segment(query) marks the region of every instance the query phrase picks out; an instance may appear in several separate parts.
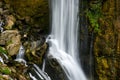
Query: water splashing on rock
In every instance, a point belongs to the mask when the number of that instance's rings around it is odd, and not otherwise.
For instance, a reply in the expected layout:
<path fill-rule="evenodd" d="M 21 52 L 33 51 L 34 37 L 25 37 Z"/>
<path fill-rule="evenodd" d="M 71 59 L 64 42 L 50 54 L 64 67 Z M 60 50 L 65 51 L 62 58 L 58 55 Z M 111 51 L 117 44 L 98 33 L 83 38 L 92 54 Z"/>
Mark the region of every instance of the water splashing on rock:
<path fill-rule="evenodd" d="M 27 67 L 26 62 L 24 59 L 25 50 L 23 46 L 21 44 L 19 51 L 15 60 L 15 61 L 22 62 L 23 62 Z"/>

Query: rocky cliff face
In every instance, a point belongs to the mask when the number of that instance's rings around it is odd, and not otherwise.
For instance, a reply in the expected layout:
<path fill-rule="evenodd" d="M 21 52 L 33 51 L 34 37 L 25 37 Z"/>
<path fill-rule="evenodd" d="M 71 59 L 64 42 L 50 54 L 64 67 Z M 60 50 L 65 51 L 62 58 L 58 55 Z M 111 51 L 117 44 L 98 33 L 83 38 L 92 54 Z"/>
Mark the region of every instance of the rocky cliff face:
<path fill-rule="evenodd" d="M 19 28 L 24 28 L 24 26 L 22 25 L 20 26 L 21 23 L 24 23 L 34 28 L 31 29 L 37 28 L 38 30 L 39 28 L 44 31 L 44 29 L 46 33 L 48 31 L 49 17 L 48 2 L 47 0 L 16 0 L 18 1 L 14 0 L 10 1 L 12 0 L 4 0 L 4 4 L 5 2 L 11 12 L 11 14 L 12 14 L 16 17 L 17 21 L 16 23 L 18 23 L 15 25 L 19 25 Z"/>
<path fill-rule="evenodd" d="M 97 34 L 95 33 L 96 36 L 94 40 L 94 55 L 95 71 L 95 80 L 120 80 L 119 73 L 120 75 L 120 59 L 119 61 L 120 53 L 120 5 L 119 7 L 120 1 L 118 0 L 91 0 L 90 3 L 94 3 L 95 4 L 91 4 L 94 5 L 98 6 L 99 2 L 101 4 L 100 9 L 100 10 L 102 14 L 101 15 L 103 16 L 98 16 L 100 17 L 96 18 L 97 22 L 99 25 L 99 30 Z M 94 17 L 96 17 L 95 15 Z"/>
<path fill-rule="evenodd" d="M 30 68 L 31 70 L 31 66 L 34 63 L 42 65 L 42 61 L 47 49 L 47 45 L 45 42 L 45 38 L 48 33 L 49 25 L 49 18 L 48 1 L 46 0 L 0 0 L 0 80 L 7 80 L 11 79 L 24 80 L 30 80 L 27 71 L 28 73 Z M 21 45 L 23 45 L 25 48 L 25 54 L 24 58 L 27 62 L 27 65 L 30 65 L 29 67 L 25 65 L 24 64 L 24 63 L 15 62 L 16 56 L 18 53 Z"/>

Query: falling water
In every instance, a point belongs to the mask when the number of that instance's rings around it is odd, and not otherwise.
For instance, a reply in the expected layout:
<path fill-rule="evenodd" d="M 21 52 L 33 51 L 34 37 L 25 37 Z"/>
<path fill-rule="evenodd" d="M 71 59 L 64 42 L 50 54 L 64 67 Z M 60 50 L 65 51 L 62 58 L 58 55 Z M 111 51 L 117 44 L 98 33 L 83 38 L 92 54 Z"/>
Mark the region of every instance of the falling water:
<path fill-rule="evenodd" d="M 3 32 L 3 27 L 1 27 L 5 24 L 1 21 L 0 22 L 0 31 Z"/>
<path fill-rule="evenodd" d="M 22 62 L 27 66 L 26 63 L 25 59 L 24 61 L 24 56 L 25 50 L 23 46 L 21 44 L 19 51 L 15 60 L 15 61 Z"/>
<path fill-rule="evenodd" d="M 57 60 L 61 66 L 62 68 L 65 72 L 69 80 L 87 80 L 81 68 L 79 63 L 78 46 L 78 40 L 77 42 L 78 38 L 77 39 L 78 35 L 78 24 L 79 20 L 78 16 L 79 0 L 51 0 L 50 3 L 51 3 L 52 21 L 52 29 L 51 34 L 48 39 L 47 41 L 49 44 L 50 45 L 48 57 L 51 56 Z"/>
<path fill-rule="evenodd" d="M 18 58 L 21 59 L 19 58 L 24 59 L 24 55 L 25 51 L 24 47 L 21 45 L 19 51 L 18 55 L 17 56 L 17 60 Z"/>
<path fill-rule="evenodd" d="M 45 67 L 45 59 L 43 61 L 42 70 L 44 73 Z"/>
<path fill-rule="evenodd" d="M 1 56 L 0 58 L 0 62 L 4 64 L 3 58 Z"/>

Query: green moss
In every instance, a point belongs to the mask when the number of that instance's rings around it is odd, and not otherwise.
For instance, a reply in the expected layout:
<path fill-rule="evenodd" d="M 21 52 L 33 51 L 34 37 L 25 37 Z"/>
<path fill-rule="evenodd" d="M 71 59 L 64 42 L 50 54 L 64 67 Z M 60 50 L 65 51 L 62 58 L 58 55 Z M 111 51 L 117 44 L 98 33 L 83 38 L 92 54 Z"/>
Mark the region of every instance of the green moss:
<path fill-rule="evenodd" d="M 4 74 L 11 74 L 11 70 L 7 67 L 4 67 L 0 69 L 0 72 Z"/>
<path fill-rule="evenodd" d="M 101 7 L 101 3 L 95 3 L 97 4 L 90 3 L 90 7 L 86 12 L 86 14 L 89 20 L 90 24 L 91 25 L 90 30 L 94 30 L 93 31 L 98 33 L 99 31 L 100 33 L 100 27 L 99 29 L 100 25 L 99 22 L 99 18 L 102 17 Z"/>
<path fill-rule="evenodd" d="M 1 53 L 4 54 L 2 53 L 7 54 L 7 51 L 5 50 L 0 46 L 0 53 Z"/>

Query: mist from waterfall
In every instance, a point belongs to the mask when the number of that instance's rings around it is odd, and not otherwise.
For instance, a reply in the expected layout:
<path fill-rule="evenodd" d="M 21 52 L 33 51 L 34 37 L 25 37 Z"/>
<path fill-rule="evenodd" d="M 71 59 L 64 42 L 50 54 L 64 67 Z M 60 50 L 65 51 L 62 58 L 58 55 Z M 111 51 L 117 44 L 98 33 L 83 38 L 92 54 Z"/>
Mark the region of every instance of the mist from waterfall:
<path fill-rule="evenodd" d="M 79 18 L 78 14 L 79 10 L 79 0 L 52 0 L 50 1 L 51 9 L 51 19 L 52 17 L 51 26 L 52 26 L 51 33 L 48 38 L 47 41 L 49 44 L 50 45 L 49 52 L 48 56 L 51 56 L 57 60 L 61 66 L 64 71 L 66 75 L 69 80 L 87 80 L 83 72 L 79 63 L 79 59 L 78 42 L 78 30 Z"/>

